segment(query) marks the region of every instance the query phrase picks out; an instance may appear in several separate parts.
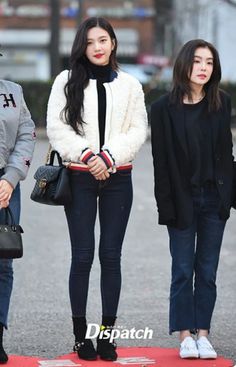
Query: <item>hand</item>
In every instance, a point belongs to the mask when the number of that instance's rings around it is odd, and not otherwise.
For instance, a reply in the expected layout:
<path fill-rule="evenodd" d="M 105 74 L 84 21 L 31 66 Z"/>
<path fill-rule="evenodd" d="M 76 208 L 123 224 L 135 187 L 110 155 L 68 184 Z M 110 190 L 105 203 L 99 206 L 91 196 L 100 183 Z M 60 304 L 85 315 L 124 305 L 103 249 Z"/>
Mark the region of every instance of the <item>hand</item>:
<path fill-rule="evenodd" d="M 109 172 L 105 171 L 105 172 L 98 175 L 94 176 L 96 180 L 105 180 L 110 177 L 110 176 Z"/>
<path fill-rule="evenodd" d="M 0 209 L 3 208 L 7 208 L 9 205 L 9 201 L 0 201 Z"/>
<path fill-rule="evenodd" d="M 93 156 L 87 163 L 87 164 L 89 167 L 90 173 L 98 180 L 103 180 L 107 179 L 110 175 L 107 171 L 107 167 L 105 163 L 100 156 Z"/>
<path fill-rule="evenodd" d="M 13 188 L 9 182 L 3 179 L 1 179 L 0 182 L 0 203 L 4 205 L 5 205 L 4 202 L 9 204 L 10 199 L 13 191 Z"/>

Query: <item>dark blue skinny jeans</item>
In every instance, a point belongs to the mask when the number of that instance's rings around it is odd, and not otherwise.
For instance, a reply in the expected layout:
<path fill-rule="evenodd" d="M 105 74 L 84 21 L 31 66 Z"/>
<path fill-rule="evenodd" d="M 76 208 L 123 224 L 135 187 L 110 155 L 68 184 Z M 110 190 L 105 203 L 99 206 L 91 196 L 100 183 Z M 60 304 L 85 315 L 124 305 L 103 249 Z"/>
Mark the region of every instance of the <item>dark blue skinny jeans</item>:
<path fill-rule="evenodd" d="M 95 241 L 94 230 L 96 217 L 98 208 L 100 227 L 99 256 L 101 270 L 101 277 L 100 281 L 102 304 L 102 313 L 106 316 L 116 316 L 121 288 L 121 265 L 120 267 L 122 245 L 126 229 L 131 208 L 133 195 L 132 188 L 131 173 L 126 173 L 118 172 L 110 176 L 110 178 L 104 181 L 97 181 L 89 172 L 72 171 L 71 176 L 73 199 L 72 203 L 65 207 L 71 242 L 72 256 L 69 283 L 69 291 L 73 318 L 74 317 L 86 316 L 86 309 L 90 272 L 94 257 Z"/>
<path fill-rule="evenodd" d="M 170 293 L 170 303 L 169 322 L 170 334 L 174 331 L 189 330 L 193 332 L 199 329 L 210 330 L 211 319 L 216 299 L 216 276 L 223 236 L 225 226 L 225 222 L 219 218 L 219 208 L 220 204 L 219 195 L 215 187 L 207 187 L 193 190 L 193 194 L 194 215 L 192 225 L 184 230 L 168 227 L 170 242 L 170 250 L 172 258 L 172 275 Z"/>
<path fill-rule="evenodd" d="M 13 259 L 0 259 L 0 323 L 3 324 L 7 329 L 7 322 L 11 295 L 13 286 Z M 20 188 L 19 183 L 13 192 L 12 196 L 10 200 L 10 207 L 12 211 L 16 224 L 20 223 L 19 222 L 20 216 Z M 0 211 L 0 222 L 3 223 L 5 219 L 5 215 L 3 213 L 3 208 Z"/>

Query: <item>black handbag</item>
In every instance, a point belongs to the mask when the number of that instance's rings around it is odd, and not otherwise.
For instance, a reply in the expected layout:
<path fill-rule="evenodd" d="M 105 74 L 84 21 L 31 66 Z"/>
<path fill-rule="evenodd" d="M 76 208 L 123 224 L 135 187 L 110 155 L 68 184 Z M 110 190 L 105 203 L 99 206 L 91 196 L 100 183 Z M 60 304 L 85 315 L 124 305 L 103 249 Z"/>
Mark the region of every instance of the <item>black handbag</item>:
<path fill-rule="evenodd" d="M 54 150 L 49 152 L 48 159 L 49 161 L 46 165 L 40 166 L 36 171 L 34 175 L 36 182 L 33 190 L 30 197 L 32 200 L 42 204 L 53 205 L 65 205 L 70 203 L 72 199 L 71 189 L 70 182 L 70 172 L 68 168 L 64 164 L 63 166 L 62 160 L 58 152 Z M 57 155 L 58 165 L 54 165 L 54 159 Z"/>
<path fill-rule="evenodd" d="M 5 211 L 5 219 L 4 224 L 0 224 L 0 259 L 6 259 L 21 258 L 23 255 L 23 250 L 22 239 L 21 235 L 23 232 L 23 230 L 21 226 L 15 223 L 11 209 L 8 207 L 6 208 L 2 208 L 1 210 Z M 10 219 L 10 224 L 9 221 L 9 217 Z"/>

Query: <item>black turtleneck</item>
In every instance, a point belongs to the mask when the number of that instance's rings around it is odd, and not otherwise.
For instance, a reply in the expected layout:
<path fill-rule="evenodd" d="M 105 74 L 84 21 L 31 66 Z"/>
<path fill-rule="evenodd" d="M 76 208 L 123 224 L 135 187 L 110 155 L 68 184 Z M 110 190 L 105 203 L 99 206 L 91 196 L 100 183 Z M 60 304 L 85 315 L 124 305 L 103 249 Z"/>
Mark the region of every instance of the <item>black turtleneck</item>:
<path fill-rule="evenodd" d="M 90 63 L 89 64 L 90 77 L 97 80 L 98 103 L 98 116 L 99 128 L 100 146 L 100 150 L 103 145 L 104 145 L 105 133 L 106 109 L 106 91 L 104 86 L 103 83 L 108 82 L 110 82 L 111 74 L 111 67 L 109 64 L 104 66 L 100 66 Z"/>

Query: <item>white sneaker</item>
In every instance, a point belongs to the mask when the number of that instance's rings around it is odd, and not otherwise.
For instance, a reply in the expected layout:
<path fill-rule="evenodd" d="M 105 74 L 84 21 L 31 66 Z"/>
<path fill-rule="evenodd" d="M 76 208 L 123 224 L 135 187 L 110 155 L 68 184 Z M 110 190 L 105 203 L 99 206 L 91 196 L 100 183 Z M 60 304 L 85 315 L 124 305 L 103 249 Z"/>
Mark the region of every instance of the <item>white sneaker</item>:
<path fill-rule="evenodd" d="M 207 338 L 208 337 L 203 336 L 199 338 L 196 343 L 197 343 L 197 347 L 199 352 L 199 357 L 202 359 L 215 359 L 217 358 L 217 354 L 213 347 Z"/>
<path fill-rule="evenodd" d="M 199 353 L 197 348 L 196 343 L 192 337 L 191 336 L 185 337 L 181 343 L 180 346 L 180 351 L 179 353 L 181 358 L 185 359 L 183 358 L 195 359 L 199 357 Z"/>

